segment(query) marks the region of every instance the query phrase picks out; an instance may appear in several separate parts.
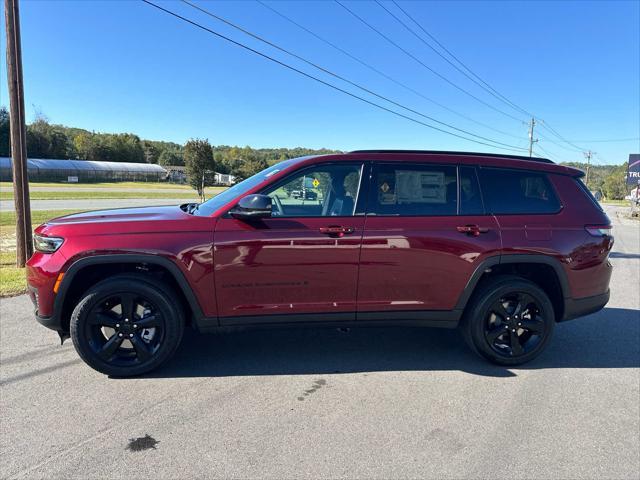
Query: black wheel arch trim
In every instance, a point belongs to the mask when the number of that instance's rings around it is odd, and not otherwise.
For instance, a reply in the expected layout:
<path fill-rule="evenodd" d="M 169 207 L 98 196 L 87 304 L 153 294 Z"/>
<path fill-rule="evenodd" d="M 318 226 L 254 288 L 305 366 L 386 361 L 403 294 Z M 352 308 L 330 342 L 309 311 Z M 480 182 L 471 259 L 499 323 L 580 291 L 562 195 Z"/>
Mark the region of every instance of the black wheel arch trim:
<path fill-rule="evenodd" d="M 73 283 L 74 278 L 80 271 L 89 266 L 105 264 L 147 264 L 156 265 L 165 268 L 173 277 L 187 301 L 193 313 L 196 324 L 204 317 L 202 309 L 198 300 L 180 268 L 168 258 L 156 255 L 144 254 L 103 254 L 88 257 L 84 257 L 73 262 L 65 272 L 58 291 L 55 297 L 53 315 L 47 319 L 47 327 L 60 331 L 66 331 L 63 325 L 62 313 L 67 291 Z"/>
<path fill-rule="evenodd" d="M 478 265 L 474 271 L 458 300 L 455 309 L 464 310 L 486 269 L 490 268 L 497 265 L 508 264 L 529 263 L 542 264 L 547 265 L 553 268 L 560 283 L 562 297 L 566 305 L 569 294 L 569 284 L 566 273 L 557 259 L 546 255 L 534 254 L 499 254 L 487 258 Z"/>

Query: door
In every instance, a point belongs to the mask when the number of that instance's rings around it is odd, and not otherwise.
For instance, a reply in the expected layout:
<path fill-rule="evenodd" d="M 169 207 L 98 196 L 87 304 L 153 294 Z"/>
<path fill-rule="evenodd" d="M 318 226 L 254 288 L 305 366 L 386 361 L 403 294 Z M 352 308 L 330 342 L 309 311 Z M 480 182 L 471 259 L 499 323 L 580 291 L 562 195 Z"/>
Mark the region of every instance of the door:
<path fill-rule="evenodd" d="M 214 238 L 214 256 L 216 295 L 222 324 L 285 322 L 304 320 L 355 320 L 358 262 L 364 224 L 364 212 L 357 212 L 363 164 L 340 162 L 309 167 L 293 173 L 262 192 L 272 198 L 272 218 L 250 222 L 224 217 L 217 222 Z"/>
<path fill-rule="evenodd" d="M 373 165 L 365 231 L 363 235 L 358 293 L 358 320 L 423 318 L 408 312 L 421 313 L 428 310 L 447 311 L 454 309 L 469 279 L 479 264 L 488 256 L 500 254 L 500 232 L 493 216 L 485 215 L 475 167 L 461 167 L 459 171 L 455 165 L 436 165 L 404 162 Z"/>

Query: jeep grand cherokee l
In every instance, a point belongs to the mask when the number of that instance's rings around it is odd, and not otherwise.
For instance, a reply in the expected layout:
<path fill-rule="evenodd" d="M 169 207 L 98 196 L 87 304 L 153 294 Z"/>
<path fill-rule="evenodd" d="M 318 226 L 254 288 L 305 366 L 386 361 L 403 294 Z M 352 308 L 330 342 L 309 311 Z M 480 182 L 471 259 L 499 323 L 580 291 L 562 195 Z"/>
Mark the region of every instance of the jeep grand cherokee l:
<path fill-rule="evenodd" d="M 489 154 L 399 151 L 360 151 L 343 154 L 290 159 L 270 167 L 201 204 L 95 211 L 59 217 L 35 229 L 36 252 L 27 264 L 29 289 L 39 323 L 57 331 L 63 340 L 70 336 L 80 357 L 94 369 L 119 376 L 143 374 L 161 365 L 177 350 L 186 324 L 202 332 L 259 325 L 284 326 L 401 326 L 460 327 L 470 347 L 482 357 L 502 365 L 518 365 L 539 355 L 551 339 L 555 323 L 600 310 L 608 302 L 611 267 L 608 256 L 613 244 L 610 221 L 580 180 L 583 172 L 545 160 Z M 302 182 L 310 183 L 319 201 L 309 202 L 286 194 Z"/>

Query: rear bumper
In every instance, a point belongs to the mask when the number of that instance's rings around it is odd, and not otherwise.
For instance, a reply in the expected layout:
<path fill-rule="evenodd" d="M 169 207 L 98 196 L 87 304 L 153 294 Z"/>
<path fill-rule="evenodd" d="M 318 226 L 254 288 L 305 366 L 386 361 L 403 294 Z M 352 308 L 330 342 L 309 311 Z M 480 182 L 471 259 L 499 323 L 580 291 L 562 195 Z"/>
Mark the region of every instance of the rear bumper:
<path fill-rule="evenodd" d="M 589 297 L 576 299 L 565 299 L 565 309 L 563 318 L 559 321 L 565 321 L 573 319 L 593 313 L 594 313 L 600 310 L 608 303 L 610 296 L 610 292 L 608 289 L 605 293 Z"/>

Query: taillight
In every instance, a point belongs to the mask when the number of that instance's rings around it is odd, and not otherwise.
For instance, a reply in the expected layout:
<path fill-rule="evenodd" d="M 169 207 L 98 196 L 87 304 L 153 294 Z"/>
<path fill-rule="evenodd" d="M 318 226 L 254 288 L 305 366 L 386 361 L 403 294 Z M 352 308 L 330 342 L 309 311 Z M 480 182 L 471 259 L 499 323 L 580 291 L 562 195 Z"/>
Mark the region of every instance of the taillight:
<path fill-rule="evenodd" d="M 612 225 L 586 225 L 585 230 L 591 235 L 595 237 L 611 236 Z"/>

